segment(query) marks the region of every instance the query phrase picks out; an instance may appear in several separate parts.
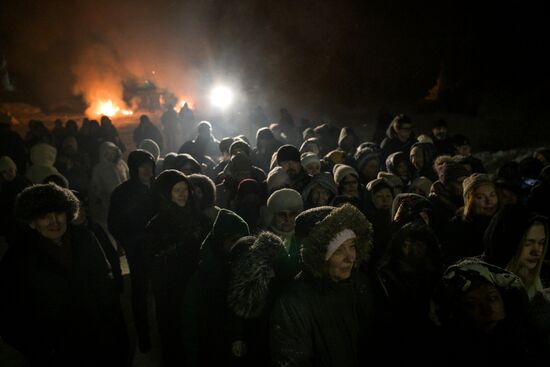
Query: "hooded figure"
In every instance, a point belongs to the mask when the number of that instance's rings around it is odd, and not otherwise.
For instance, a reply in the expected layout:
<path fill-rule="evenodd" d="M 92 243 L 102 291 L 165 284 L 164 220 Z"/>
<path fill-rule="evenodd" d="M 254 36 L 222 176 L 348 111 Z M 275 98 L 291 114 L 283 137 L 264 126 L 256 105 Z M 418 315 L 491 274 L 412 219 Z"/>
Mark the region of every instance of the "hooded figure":
<path fill-rule="evenodd" d="M 271 316 L 271 327 L 270 346 L 273 365 L 356 366 L 360 365 L 358 345 L 361 332 L 360 311 L 358 301 L 360 284 L 353 269 L 365 256 L 368 249 L 372 245 L 370 224 L 359 210 L 349 204 L 332 210 L 324 219 L 320 219 L 302 242 L 301 252 L 304 264 L 304 269 L 289 286 L 277 301 Z"/>
<path fill-rule="evenodd" d="M 91 216 L 95 222 L 99 224 L 105 229 L 107 229 L 107 218 L 109 211 L 110 200 L 112 192 L 121 184 L 129 179 L 129 169 L 126 163 L 121 157 L 122 153 L 118 147 L 112 142 L 106 141 L 101 144 L 99 150 L 99 163 L 95 165 L 92 172 L 92 176 L 89 194 Z"/>
<path fill-rule="evenodd" d="M 86 228 L 70 224 L 78 212 L 79 202 L 73 193 L 54 184 L 39 184 L 27 188 L 18 196 L 15 211 L 16 217 L 23 225 L 16 242 L 4 255 L 0 264 L 0 292 L 2 299 L 0 306 L 0 328 L 3 340 L 23 354 L 33 366 L 126 366 L 128 354 L 126 329 L 117 290 L 113 281 L 113 271 L 95 236 Z"/>
<path fill-rule="evenodd" d="M 451 266 L 446 270 L 434 292 L 431 303 L 430 317 L 438 328 L 438 337 L 430 347 L 431 352 L 435 351 L 439 359 L 434 365 L 464 366 L 469 365 L 508 365 L 514 363 L 537 362 L 530 359 L 527 351 L 528 343 L 525 333 L 525 320 L 527 313 L 527 295 L 519 277 L 497 266 L 482 261 L 478 258 L 467 258 Z"/>
<path fill-rule="evenodd" d="M 329 205 L 338 193 L 338 189 L 331 175 L 325 171 L 312 177 L 310 183 L 306 186 L 302 192 L 302 197 L 304 201 L 304 206 L 308 209 L 313 207 Z"/>
<path fill-rule="evenodd" d="M 376 269 L 376 273 L 382 293 L 383 304 L 380 316 L 382 328 L 379 337 L 389 343 L 382 343 L 392 351 L 395 343 L 402 346 L 402 353 L 394 356 L 393 364 L 400 365 L 406 362 L 418 362 L 423 361 L 433 335 L 433 328 L 428 318 L 430 297 L 443 270 L 439 243 L 435 235 L 424 222 L 409 222 L 395 232 L 383 258 L 379 260 Z"/>
<path fill-rule="evenodd" d="M 135 150 L 130 153 L 128 157 L 129 174 L 130 178 L 118 186 L 113 192 L 111 196 L 108 218 L 108 228 L 118 245 L 123 248 L 129 265 L 132 288 L 132 306 L 134 322 L 138 336 L 138 347 L 143 352 L 149 351 L 150 345 L 149 326 L 147 308 L 147 278 L 145 248 L 145 228 L 150 219 L 157 213 L 156 204 L 151 200 L 150 187 L 154 177 L 155 164 L 154 157 L 149 153 L 143 150 Z"/>
<path fill-rule="evenodd" d="M 182 309 L 182 315 L 183 347 L 187 366 L 220 365 L 228 365 L 232 357 L 232 350 L 226 346 L 231 345 L 233 335 L 229 332 L 212 333 L 227 324 L 235 318 L 227 302 L 227 282 L 230 272 L 228 255 L 232 246 L 237 239 L 249 235 L 249 228 L 245 221 L 232 211 L 221 208 L 210 232 L 202 243 L 199 256 L 199 269 L 191 278 L 186 289 Z"/>
<path fill-rule="evenodd" d="M 162 357 L 164 366 L 172 366 L 183 362 L 183 356 L 180 352 L 181 334 L 180 314 L 184 289 L 190 277 L 197 270 L 199 246 L 209 230 L 208 221 L 195 205 L 191 184 L 184 174 L 176 170 L 165 170 L 156 180 L 154 189 L 163 203 L 163 207 L 158 214 L 151 219 L 146 228 L 146 247 L 148 270 L 153 292 L 155 297 L 157 321 L 162 345 Z"/>
<path fill-rule="evenodd" d="M 156 166 L 155 167 L 156 171 L 155 172 L 155 176 L 159 175 L 163 166 L 163 158 L 161 158 L 161 149 L 155 141 L 151 139 L 144 139 L 139 143 L 138 148 L 146 151 L 150 153 L 154 156 Z"/>
<path fill-rule="evenodd" d="M 26 176 L 33 184 L 42 183 L 44 178 L 54 174 L 60 175 L 60 173 L 54 166 L 57 154 L 57 149 L 49 144 L 43 143 L 37 143 L 30 150 L 30 157 L 31 165 L 26 172 Z"/>

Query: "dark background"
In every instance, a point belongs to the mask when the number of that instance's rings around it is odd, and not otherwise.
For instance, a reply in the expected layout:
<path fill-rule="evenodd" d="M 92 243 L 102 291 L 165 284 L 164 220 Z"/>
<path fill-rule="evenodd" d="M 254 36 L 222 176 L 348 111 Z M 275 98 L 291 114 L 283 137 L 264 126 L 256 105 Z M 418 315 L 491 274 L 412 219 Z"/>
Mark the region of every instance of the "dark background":
<path fill-rule="evenodd" d="M 119 86 L 151 80 L 157 86 L 192 98 L 197 108 L 206 107 L 205 96 L 212 83 L 223 81 L 240 90 L 240 106 L 260 105 L 273 116 L 280 107 L 287 107 L 297 118 L 302 116 L 315 120 L 358 121 L 368 111 L 383 109 L 393 112 L 452 113 L 493 121 L 489 128 L 534 128 L 537 136 L 546 132 L 548 87 L 547 28 L 541 3 L 513 1 L 502 2 L 369 0 L 365 1 L 233 1 L 229 0 L 183 1 L 158 0 L 143 3 L 134 1 L 58 1 L 2 0 L 0 11 L 0 48 L 6 59 L 14 92 L 4 94 L 2 99 L 24 101 L 46 109 L 84 109 L 81 93 L 92 80 L 103 78 Z"/>

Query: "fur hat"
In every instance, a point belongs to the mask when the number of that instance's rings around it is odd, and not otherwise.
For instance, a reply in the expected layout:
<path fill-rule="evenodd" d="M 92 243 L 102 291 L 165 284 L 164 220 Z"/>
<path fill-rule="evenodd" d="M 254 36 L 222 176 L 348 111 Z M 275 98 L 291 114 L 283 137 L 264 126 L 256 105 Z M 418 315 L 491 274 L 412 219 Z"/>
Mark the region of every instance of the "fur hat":
<path fill-rule="evenodd" d="M 334 208 L 329 215 L 316 224 L 302 242 L 301 247 L 301 255 L 305 267 L 313 276 L 321 278 L 326 276 L 326 262 L 325 258 L 329 243 L 333 240 L 336 235 L 347 229 L 353 231 L 357 238 L 356 243 L 357 259 L 356 264 L 360 264 L 372 247 L 372 226 L 363 214 L 357 208 L 350 204 L 344 204 L 342 207 Z"/>
<path fill-rule="evenodd" d="M 328 216 L 335 207 L 331 206 L 322 206 L 308 209 L 296 216 L 295 221 L 295 237 L 298 241 L 302 241 L 307 236 L 314 226 Z"/>
<path fill-rule="evenodd" d="M 37 184 L 26 188 L 17 196 L 15 206 L 15 216 L 21 223 L 29 224 L 36 219 L 52 212 L 65 212 L 67 215 L 67 221 L 70 222 L 75 218 L 79 207 L 79 201 L 75 195 L 69 190 L 52 183 L 46 184 Z"/>
<path fill-rule="evenodd" d="M 256 238 L 252 237 L 246 237 L 238 241 L 236 245 L 242 240 L 249 243 L 253 239 L 253 243 L 248 246 L 242 246 L 238 250 L 240 255 L 233 260 L 230 267 L 230 277 L 227 298 L 229 306 L 237 316 L 247 319 L 258 317 L 262 314 L 269 298 L 272 279 L 276 276 L 278 260 L 288 256 L 283 243 L 279 237 L 269 232 L 262 232 Z"/>
<path fill-rule="evenodd" d="M 356 170 L 352 167 L 348 165 L 342 164 L 336 164 L 333 168 L 333 172 L 334 180 L 339 187 L 341 181 L 347 176 L 351 174 L 355 176 L 356 178 L 360 178 Z"/>
<path fill-rule="evenodd" d="M 488 184 L 495 186 L 493 181 L 490 176 L 486 174 L 475 173 L 468 176 L 463 182 L 463 197 L 465 201 L 468 195 L 481 185 Z"/>
<path fill-rule="evenodd" d="M 303 202 L 302 197 L 296 190 L 288 188 L 284 188 L 274 191 L 270 196 L 267 201 L 267 207 L 271 213 L 275 213 L 287 210 L 301 212 L 303 209 Z"/>
<path fill-rule="evenodd" d="M 300 152 L 295 146 L 288 144 L 280 147 L 277 151 L 276 156 L 277 164 L 281 164 L 283 162 L 287 161 L 291 161 L 300 162 Z"/>

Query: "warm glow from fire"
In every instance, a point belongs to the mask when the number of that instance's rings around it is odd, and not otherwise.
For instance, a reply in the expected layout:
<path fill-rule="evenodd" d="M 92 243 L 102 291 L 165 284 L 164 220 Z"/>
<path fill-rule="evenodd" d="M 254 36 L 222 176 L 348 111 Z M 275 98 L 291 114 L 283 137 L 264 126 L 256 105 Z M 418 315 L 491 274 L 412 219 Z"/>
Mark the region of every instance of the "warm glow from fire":
<path fill-rule="evenodd" d="M 193 110 L 194 109 L 194 105 L 192 101 L 191 102 L 189 98 L 183 97 L 185 98 L 180 98 L 178 103 L 177 105 L 178 110 L 182 108 L 185 104 L 186 102 L 188 106 L 188 107 Z"/>
<path fill-rule="evenodd" d="M 98 101 L 96 109 L 96 115 L 100 116 L 104 115 L 112 117 L 120 113 L 121 114 L 127 116 L 132 115 L 134 111 L 122 109 L 116 105 L 111 99 L 104 101 Z"/>

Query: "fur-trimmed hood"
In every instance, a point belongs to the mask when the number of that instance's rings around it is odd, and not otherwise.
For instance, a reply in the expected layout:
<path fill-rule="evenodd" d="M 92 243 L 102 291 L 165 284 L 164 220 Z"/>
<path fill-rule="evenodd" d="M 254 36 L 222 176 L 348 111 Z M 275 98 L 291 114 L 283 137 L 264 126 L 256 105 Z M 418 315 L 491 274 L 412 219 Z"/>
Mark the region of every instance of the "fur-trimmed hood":
<path fill-rule="evenodd" d="M 343 206 L 333 209 L 329 215 L 315 225 L 307 237 L 303 240 L 301 248 L 301 254 L 305 268 L 314 276 L 320 278 L 326 277 L 326 266 L 325 255 L 327 251 L 327 246 L 334 236 L 345 229 L 350 229 L 357 235 L 356 246 L 357 255 L 356 265 L 361 263 L 367 254 L 372 248 L 372 225 L 361 212 L 361 211 L 351 204 L 344 204 Z"/>
<path fill-rule="evenodd" d="M 277 276 L 277 263 L 287 255 L 282 239 L 270 232 L 262 232 L 258 236 L 248 250 L 232 263 L 231 268 L 231 275 L 228 287 L 228 303 L 230 307 L 237 316 L 248 319 L 257 317 L 261 315 L 268 301 L 270 293 L 272 279 Z"/>

